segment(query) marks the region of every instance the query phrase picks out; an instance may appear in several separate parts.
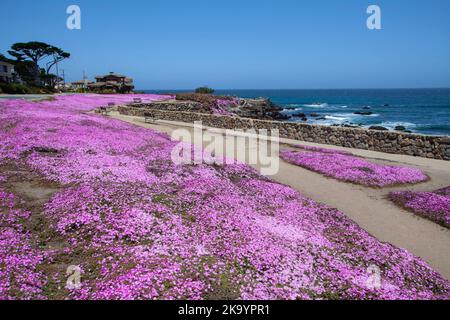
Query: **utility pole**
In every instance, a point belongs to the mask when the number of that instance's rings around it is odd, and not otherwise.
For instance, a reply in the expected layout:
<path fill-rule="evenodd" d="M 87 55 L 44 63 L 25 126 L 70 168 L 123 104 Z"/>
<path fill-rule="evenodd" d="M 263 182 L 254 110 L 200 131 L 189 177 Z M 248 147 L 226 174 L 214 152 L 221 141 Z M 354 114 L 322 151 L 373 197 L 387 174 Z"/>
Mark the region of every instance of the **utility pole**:
<path fill-rule="evenodd" d="M 59 88 L 59 73 L 58 60 L 56 59 L 55 58 L 56 62 L 56 83 Z"/>
<path fill-rule="evenodd" d="M 85 90 L 87 87 L 88 81 L 86 75 L 85 70 L 83 70 L 83 74 L 84 88 Z"/>
<path fill-rule="evenodd" d="M 65 85 L 66 84 L 65 81 L 65 72 L 63 68 L 61 71 L 62 72 L 63 84 Z"/>

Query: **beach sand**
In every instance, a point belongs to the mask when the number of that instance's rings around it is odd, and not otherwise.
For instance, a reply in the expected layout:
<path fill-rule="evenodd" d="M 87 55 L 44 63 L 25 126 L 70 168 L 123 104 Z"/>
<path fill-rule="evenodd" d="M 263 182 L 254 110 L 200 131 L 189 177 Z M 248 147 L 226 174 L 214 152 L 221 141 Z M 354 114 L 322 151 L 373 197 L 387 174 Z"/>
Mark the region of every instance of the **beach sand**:
<path fill-rule="evenodd" d="M 279 172 L 269 177 L 273 180 L 292 187 L 311 199 L 337 209 L 343 212 L 365 230 L 380 240 L 405 249 L 426 261 L 437 271 L 450 280 L 450 230 L 430 221 L 420 217 L 395 205 L 387 199 L 388 192 L 395 190 L 407 190 L 432 191 L 450 185 L 450 162 L 403 155 L 388 154 L 372 151 L 346 148 L 328 145 L 323 145 L 280 138 L 280 150 L 291 149 L 290 144 L 297 144 L 344 150 L 376 162 L 394 165 L 404 165 L 421 169 L 430 177 L 429 181 L 413 185 L 379 188 L 371 188 L 339 181 L 291 164 L 279 159 Z M 117 112 L 111 112 L 110 116 L 136 125 L 153 129 L 170 135 L 176 129 L 183 128 L 192 133 L 193 129 L 192 124 L 159 120 L 154 124 L 144 123 L 143 118 L 121 115 Z M 252 139 L 246 147 L 248 152 L 253 153 L 257 152 L 256 140 Z M 226 130 L 214 128 L 206 128 L 209 135 L 222 135 Z M 256 168 L 260 169 L 260 164 L 250 164 Z"/>

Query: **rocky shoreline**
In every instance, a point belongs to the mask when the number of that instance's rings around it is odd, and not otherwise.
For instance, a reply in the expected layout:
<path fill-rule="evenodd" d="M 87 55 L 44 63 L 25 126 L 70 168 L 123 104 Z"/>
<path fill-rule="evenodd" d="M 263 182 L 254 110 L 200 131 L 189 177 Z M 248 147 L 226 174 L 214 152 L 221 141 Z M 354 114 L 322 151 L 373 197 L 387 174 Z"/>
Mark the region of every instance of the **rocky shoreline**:
<path fill-rule="evenodd" d="M 240 129 L 244 130 L 253 129 L 259 130 L 264 129 L 269 130 L 278 129 L 280 137 L 298 140 L 360 149 L 378 151 L 387 153 L 400 154 L 445 160 L 450 160 L 450 137 L 440 136 L 430 136 L 382 130 L 373 130 L 357 127 L 341 127 L 310 124 L 305 123 L 243 117 L 236 114 L 220 114 L 182 111 L 182 106 L 172 107 L 178 110 L 162 110 L 156 109 L 157 104 L 150 104 L 152 107 L 147 107 L 131 105 L 123 105 L 117 107 L 119 114 L 144 117 L 144 113 L 157 119 L 191 123 L 202 120 L 203 125 L 213 127 L 228 129 Z M 243 107 L 240 112 L 244 114 L 242 110 L 246 110 L 250 116 L 267 116 L 272 109 L 268 109 L 264 112 L 256 110 L 252 113 L 255 107 Z M 266 108 L 271 108 L 268 103 Z"/>
<path fill-rule="evenodd" d="M 286 111 L 290 110 L 274 103 L 268 98 L 263 97 L 255 98 L 242 98 L 233 96 L 217 96 L 210 94 L 201 94 L 183 93 L 173 95 L 173 99 L 148 103 L 134 103 L 133 106 L 137 108 L 143 108 L 152 110 L 183 111 L 211 114 L 218 114 L 242 117 L 251 119 L 281 121 L 311 124 L 307 122 L 312 118 L 315 121 L 326 120 L 328 115 L 325 114 L 298 112 L 287 116 Z M 351 128 L 358 128 L 379 131 L 384 131 L 408 133 L 414 133 L 405 127 L 400 125 L 396 126 L 392 130 L 380 125 L 373 125 L 366 127 L 361 123 L 346 122 L 337 124 L 329 124 L 328 126 L 334 127 Z M 374 115 L 370 108 L 366 106 L 352 113 L 356 115 L 367 116 Z M 323 125 L 320 123 L 312 123 L 318 125 Z"/>
<path fill-rule="evenodd" d="M 183 93 L 172 95 L 172 99 L 147 103 L 134 103 L 132 107 L 152 110 L 181 111 L 210 114 L 218 114 L 234 116 L 251 119 L 307 123 L 311 118 L 317 121 L 326 120 L 326 114 L 298 112 L 290 115 L 286 114 L 287 109 L 274 103 L 268 98 L 263 97 L 255 98 L 245 98 L 226 96 L 217 96 L 210 94 L 201 94 Z M 330 127 L 357 128 L 366 128 L 360 123 L 347 122 L 339 124 L 331 124 Z M 359 111 L 355 111 L 354 114 L 365 116 L 369 116 L 373 114 L 369 107 L 364 107 Z M 366 129 L 380 131 L 392 131 L 387 128 L 379 125 L 372 125 Z M 393 131 L 407 133 L 413 133 L 402 126 L 396 126 Z M 313 123 L 319 125 L 321 123 Z"/>

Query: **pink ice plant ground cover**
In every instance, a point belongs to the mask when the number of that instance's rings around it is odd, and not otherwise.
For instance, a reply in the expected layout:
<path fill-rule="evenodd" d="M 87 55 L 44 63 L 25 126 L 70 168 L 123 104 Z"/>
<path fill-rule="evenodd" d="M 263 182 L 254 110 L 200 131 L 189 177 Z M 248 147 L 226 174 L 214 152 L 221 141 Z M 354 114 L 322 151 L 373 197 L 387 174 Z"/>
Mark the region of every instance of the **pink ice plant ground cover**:
<path fill-rule="evenodd" d="M 343 150 L 338 150 L 334 149 L 324 148 L 314 146 L 304 145 L 299 145 L 289 144 L 290 147 L 298 149 L 302 149 L 308 151 L 313 151 L 318 152 L 335 154 L 352 155 L 351 153 Z"/>
<path fill-rule="evenodd" d="M 235 99 L 217 99 L 215 105 L 212 110 L 214 114 L 225 115 L 231 115 L 234 114 L 230 112 L 229 109 L 234 106 L 236 105 L 236 103 Z"/>
<path fill-rule="evenodd" d="M 27 231 L 23 225 L 23 221 L 30 219 L 30 213 L 16 208 L 15 207 L 17 199 L 14 195 L 0 190 L 0 286 L 0 299 L 45 299 L 42 290 L 46 283 L 46 279 L 43 273 L 38 270 L 38 266 L 49 259 L 49 253 L 39 250 L 33 246 L 33 236 Z"/>
<path fill-rule="evenodd" d="M 427 175 L 420 170 L 415 168 L 378 164 L 353 155 L 344 151 L 305 146 L 296 146 L 296 148 L 304 149 L 304 151 L 297 151 L 285 150 L 280 152 L 280 157 L 288 162 L 311 170 L 341 181 L 350 182 L 372 187 L 381 187 L 402 184 L 423 182 L 428 179 Z"/>
<path fill-rule="evenodd" d="M 431 269 L 425 262 L 406 251 L 379 241 L 360 228 L 341 212 L 306 198 L 294 190 L 263 177 L 246 165 L 175 165 L 170 159 L 170 153 L 176 143 L 163 134 L 106 117 L 85 112 L 106 102 L 131 99 L 130 96 L 59 96 L 53 101 L 38 102 L 16 101 L 0 102 L 0 168 L 13 164 L 61 187 L 43 206 L 38 219 L 25 208 L 28 203 L 18 195 L 7 192 L 11 177 L 7 170 L 0 171 L 0 223 L 0 299 L 56 298 L 85 299 L 325 299 L 450 299 L 450 282 Z M 66 267 L 77 264 L 81 270 L 81 288 L 66 290 Z M 370 286 L 368 267 L 380 269 L 380 286 Z M 41 232 L 29 227 L 31 220 L 41 222 Z M 157 96 L 145 96 L 144 99 L 162 99 Z"/>
<path fill-rule="evenodd" d="M 418 215 L 436 222 L 450 229 L 450 186 L 433 192 L 398 191 L 389 193 L 389 197 L 392 201 L 405 208 L 410 210 Z"/>

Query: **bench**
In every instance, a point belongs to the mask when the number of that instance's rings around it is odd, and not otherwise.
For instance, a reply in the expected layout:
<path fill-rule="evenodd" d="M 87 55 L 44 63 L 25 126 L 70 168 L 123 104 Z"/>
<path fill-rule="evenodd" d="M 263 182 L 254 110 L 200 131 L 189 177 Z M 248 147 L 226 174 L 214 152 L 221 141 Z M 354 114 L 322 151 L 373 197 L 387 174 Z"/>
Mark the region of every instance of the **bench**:
<path fill-rule="evenodd" d="M 148 112 L 144 112 L 144 122 L 147 123 L 155 123 L 157 119 L 157 117 L 153 114 Z"/>
<path fill-rule="evenodd" d="M 115 105 L 115 103 L 114 102 L 110 102 L 106 105 L 108 106 L 101 106 L 99 109 L 101 114 L 104 115 L 108 115 L 111 110 Z"/>
<path fill-rule="evenodd" d="M 101 114 L 104 115 L 108 115 L 108 111 L 109 112 L 107 107 L 101 106 L 99 109 Z"/>

